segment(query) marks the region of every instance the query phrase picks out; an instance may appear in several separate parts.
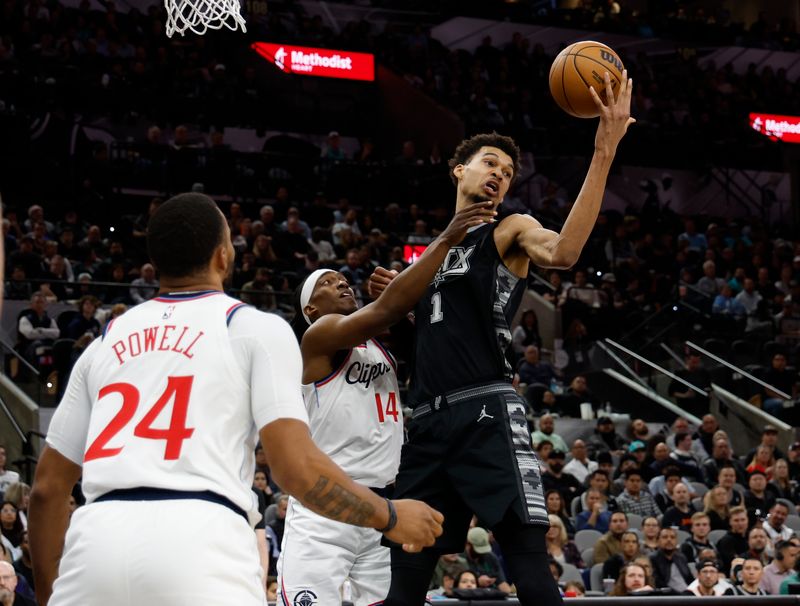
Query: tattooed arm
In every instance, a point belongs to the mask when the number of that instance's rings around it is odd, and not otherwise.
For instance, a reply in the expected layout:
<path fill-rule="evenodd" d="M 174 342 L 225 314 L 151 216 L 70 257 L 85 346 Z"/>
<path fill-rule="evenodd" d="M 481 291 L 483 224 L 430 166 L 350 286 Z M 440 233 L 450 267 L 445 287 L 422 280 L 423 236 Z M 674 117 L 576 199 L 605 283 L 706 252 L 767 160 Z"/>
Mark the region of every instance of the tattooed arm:
<path fill-rule="evenodd" d="M 272 473 L 277 484 L 314 512 L 334 520 L 354 525 L 378 529 L 386 527 L 389 521 L 389 508 L 385 500 L 367 488 L 351 480 L 333 461 L 317 448 L 311 439 L 307 426 L 302 422 L 291 419 L 279 419 L 261 428 L 260 437 Z M 409 551 L 417 551 L 426 546 L 430 546 L 441 533 L 442 515 L 421 502 L 409 500 L 393 501 L 397 512 L 397 524 L 393 530 L 386 533 L 387 538 L 401 544 Z"/>

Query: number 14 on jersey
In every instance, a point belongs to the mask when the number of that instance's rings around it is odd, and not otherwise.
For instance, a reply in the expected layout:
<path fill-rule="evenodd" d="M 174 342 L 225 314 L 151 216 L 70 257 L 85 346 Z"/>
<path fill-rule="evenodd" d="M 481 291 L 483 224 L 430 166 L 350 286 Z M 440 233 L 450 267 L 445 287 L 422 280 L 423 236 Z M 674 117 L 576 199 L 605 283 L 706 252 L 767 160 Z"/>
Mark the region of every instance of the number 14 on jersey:
<path fill-rule="evenodd" d="M 384 423 L 387 417 L 393 417 L 394 422 L 398 422 L 397 396 L 395 392 L 390 392 L 386 398 L 385 404 L 380 393 L 375 393 L 376 408 L 379 422 Z"/>

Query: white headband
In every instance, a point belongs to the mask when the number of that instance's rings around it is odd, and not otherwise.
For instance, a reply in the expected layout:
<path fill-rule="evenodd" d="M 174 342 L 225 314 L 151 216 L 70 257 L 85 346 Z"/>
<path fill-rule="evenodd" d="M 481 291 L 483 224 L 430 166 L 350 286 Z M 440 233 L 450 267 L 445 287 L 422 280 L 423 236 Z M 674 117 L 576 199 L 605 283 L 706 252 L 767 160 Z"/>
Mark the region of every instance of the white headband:
<path fill-rule="evenodd" d="M 305 312 L 305 307 L 308 305 L 316 284 L 323 274 L 330 273 L 336 273 L 335 270 L 327 269 L 319 269 L 312 272 L 305 281 L 302 288 L 300 298 L 300 309 L 303 316 L 307 323 L 311 325 L 311 320 Z"/>

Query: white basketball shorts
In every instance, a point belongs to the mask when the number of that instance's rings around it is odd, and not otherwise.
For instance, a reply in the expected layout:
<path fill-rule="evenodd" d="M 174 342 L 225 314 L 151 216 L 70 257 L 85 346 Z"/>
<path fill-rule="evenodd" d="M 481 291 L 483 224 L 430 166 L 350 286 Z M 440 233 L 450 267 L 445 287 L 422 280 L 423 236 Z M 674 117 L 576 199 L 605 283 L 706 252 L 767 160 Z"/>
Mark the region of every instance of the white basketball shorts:
<path fill-rule="evenodd" d="M 314 513 L 292 498 L 288 508 L 281 553 L 278 563 L 278 606 L 304 606 L 308 604 L 323 606 L 342 604 L 341 590 L 346 579 L 350 580 L 352 602 L 357 606 L 368 606 L 382 601 L 388 593 L 391 577 L 389 549 L 380 545 L 381 534 L 373 529 L 357 527 L 328 519 Z"/>
<path fill-rule="evenodd" d="M 66 537 L 65 548 L 49 606 L 195 606 L 199 604 L 218 606 L 266 606 L 255 534 L 243 517 L 221 505 L 198 500 L 161 500 L 157 501 L 108 501 L 91 504 L 74 511 Z"/>

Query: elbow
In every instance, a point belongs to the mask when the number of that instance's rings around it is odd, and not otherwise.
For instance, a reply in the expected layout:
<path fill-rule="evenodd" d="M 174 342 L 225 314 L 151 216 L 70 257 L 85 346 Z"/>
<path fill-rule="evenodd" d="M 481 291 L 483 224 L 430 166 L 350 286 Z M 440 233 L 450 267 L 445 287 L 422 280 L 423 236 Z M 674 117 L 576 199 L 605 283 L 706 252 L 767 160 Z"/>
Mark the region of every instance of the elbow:
<path fill-rule="evenodd" d="M 580 256 L 580 251 L 562 251 L 558 250 L 553 252 L 550 268 L 561 270 L 567 270 L 572 268 L 577 263 Z"/>

